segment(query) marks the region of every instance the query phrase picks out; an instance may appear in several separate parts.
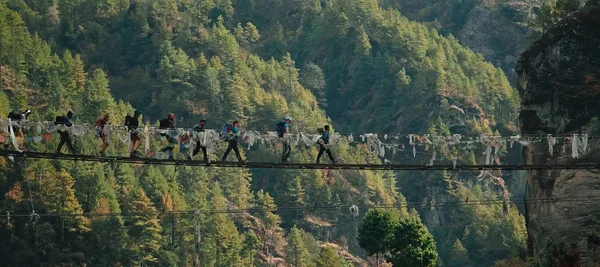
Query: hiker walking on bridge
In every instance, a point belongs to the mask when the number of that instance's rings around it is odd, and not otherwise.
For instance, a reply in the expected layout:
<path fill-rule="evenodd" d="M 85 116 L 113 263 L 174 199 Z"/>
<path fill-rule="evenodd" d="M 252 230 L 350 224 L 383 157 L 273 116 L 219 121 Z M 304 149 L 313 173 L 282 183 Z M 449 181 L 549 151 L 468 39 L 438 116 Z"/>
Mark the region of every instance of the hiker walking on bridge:
<path fill-rule="evenodd" d="M 101 118 L 97 121 L 95 125 L 96 131 L 96 136 L 102 139 L 102 148 L 100 152 L 100 156 L 105 156 L 107 147 L 109 146 L 107 136 L 105 132 L 104 133 L 105 127 L 106 125 L 110 124 L 110 117 L 108 113 Z"/>
<path fill-rule="evenodd" d="M 74 154 L 75 152 L 68 130 L 58 130 L 58 132 L 60 136 L 60 141 L 57 150 L 57 154 L 61 154 L 62 148 L 65 144 L 66 144 L 69 150 Z M 73 112 L 72 111 L 68 111 L 66 115 L 67 116 L 56 116 L 54 124 L 57 125 L 63 125 L 67 127 L 70 127 L 74 125 L 71 121 L 71 120 L 73 116 Z"/>
<path fill-rule="evenodd" d="M 320 147 L 316 161 L 317 164 L 320 164 L 320 159 L 325 151 L 328 155 L 332 163 L 335 164 L 337 163 L 334 158 L 331 152 L 329 147 L 330 135 L 330 129 L 329 125 L 325 125 L 323 130 L 319 129 L 322 133 L 322 135 L 318 142 L 320 146 Z"/>
<path fill-rule="evenodd" d="M 167 129 L 167 133 L 161 133 L 161 135 L 165 137 L 167 145 L 159 151 L 168 153 L 168 159 L 172 160 L 174 159 L 173 154 L 174 147 L 176 142 L 176 119 L 174 113 L 169 113 L 167 119 L 160 120 L 159 125 L 159 129 Z"/>
<path fill-rule="evenodd" d="M 17 124 L 16 125 L 12 125 L 13 132 L 16 140 L 17 145 L 17 149 L 21 151 L 23 150 L 24 138 L 23 130 L 22 129 L 21 125 Z M 27 109 L 27 110 L 23 112 L 19 112 L 15 110 L 11 111 L 8 115 L 8 117 L 12 122 L 16 122 L 19 123 L 23 121 L 27 120 L 27 116 L 31 113 L 31 110 Z M 10 125 L 8 130 L 10 133 L 10 128 L 11 126 Z M 11 145 L 7 145 L 8 148 Z"/>
<path fill-rule="evenodd" d="M 292 121 L 292 119 L 288 116 L 286 116 L 284 120 L 285 121 L 279 121 L 277 124 L 277 129 L 278 137 L 282 140 L 283 144 L 283 149 L 282 160 L 281 158 L 282 163 L 286 163 L 291 153 L 290 139 L 291 139 L 289 131 L 289 125 Z"/>
<path fill-rule="evenodd" d="M 228 146 L 222 158 L 223 163 L 227 158 L 232 149 L 234 151 L 239 162 L 243 162 L 243 161 L 239 152 L 238 145 L 239 127 L 239 123 L 238 121 L 234 121 L 232 125 L 228 123 L 224 126 L 222 134 L 222 138 L 223 140 L 228 142 Z"/>
<path fill-rule="evenodd" d="M 210 159 L 208 156 L 207 149 L 206 145 L 202 145 L 202 143 L 199 137 L 197 137 L 197 139 L 195 143 L 195 147 L 193 153 L 193 154 L 190 158 L 188 155 L 188 159 L 190 160 L 199 153 L 200 150 L 204 151 L 203 152 L 204 159 L 203 159 L 205 163 L 210 163 Z M 199 124 L 194 126 L 193 129 L 196 133 L 204 133 L 205 131 L 206 120 L 202 119 Z"/>
<path fill-rule="evenodd" d="M 127 126 L 129 131 L 131 143 L 130 152 L 130 157 L 134 158 L 137 157 L 137 150 L 140 144 L 140 140 L 141 140 L 138 132 L 139 122 L 139 118 L 141 114 L 141 112 L 139 111 L 135 111 L 133 116 L 126 115 L 125 120 L 125 126 Z"/>

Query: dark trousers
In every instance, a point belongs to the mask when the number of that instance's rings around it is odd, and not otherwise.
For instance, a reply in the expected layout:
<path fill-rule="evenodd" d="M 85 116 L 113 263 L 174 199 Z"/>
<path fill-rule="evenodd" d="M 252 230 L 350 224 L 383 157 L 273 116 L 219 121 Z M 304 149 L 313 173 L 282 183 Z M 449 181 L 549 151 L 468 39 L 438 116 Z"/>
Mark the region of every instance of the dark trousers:
<path fill-rule="evenodd" d="M 320 159 L 324 152 L 327 152 L 328 155 L 331 161 L 331 162 L 335 162 L 334 158 L 329 148 L 323 145 L 321 145 L 320 148 L 316 161 L 318 165 L 320 163 Z"/>
<path fill-rule="evenodd" d="M 225 161 L 227 158 L 232 149 L 234 151 L 239 162 L 241 162 L 242 161 L 237 144 L 237 140 L 229 140 L 228 142 L 228 146 L 222 158 L 222 161 Z"/>
<path fill-rule="evenodd" d="M 58 131 L 58 132 L 60 136 L 60 141 L 57 149 L 57 153 L 61 153 L 61 151 L 64 145 L 66 144 L 69 150 L 74 154 L 75 152 L 69 133 L 65 131 Z"/>
<path fill-rule="evenodd" d="M 201 150 L 203 151 L 204 161 L 207 161 L 208 159 L 207 148 L 205 146 L 201 146 L 201 145 L 200 141 L 196 141 L 196 145 L 193 152 L 193 156 L 196 156 L 199 152 Z"/>
<path fill-rule="evenodd" d="M 287 162 L 288 159 L 291 153 L 291 146 L 286 142 L 284 142 L 283 147 L 282 162 Z"/>

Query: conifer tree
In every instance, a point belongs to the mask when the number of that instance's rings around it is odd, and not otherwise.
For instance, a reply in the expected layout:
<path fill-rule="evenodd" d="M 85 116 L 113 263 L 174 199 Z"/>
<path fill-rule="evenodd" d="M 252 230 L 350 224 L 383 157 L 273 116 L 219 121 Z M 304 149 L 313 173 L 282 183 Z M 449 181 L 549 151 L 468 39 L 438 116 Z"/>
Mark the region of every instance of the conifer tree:
<path fill-rule="evenodd" d="M 322 251 L 317 261 L 317 267 L 344 267 L 349 266 L 345 261 L 343 257 L 340 256 L 335 248 L 331 247 L 327 247 L 322 250 Z"/>
<path fill-rule="evenodd" d="M 304 267 L 309 266 L 309 256 L 308 249 L 302 238 L 301 234 L 302 230 L 299 229 L 294 225 L 290 231 L 287 238 L 288 244 L 286 251 L 286 261 L 290 266 L 299 267 Z"/>
<path fill-rule="evenodd" d="M 358 241 L 361 247 L 366 250 L 369 256 L 375 255 L 376 259 L 376 265 L 379 266 L 379 260 L 380 256 L 386 253 L 390 249 L 390 245 L 394 236 L 394 230 L 397 224 L 398 217 L 396 217 L 390 212 L 386 210 L 376 209 L 370 209 L 360 225 L 358 231 Z"/>
<path fill-rule="evenodd" d="M 133 195 L 132 208 L 131 212 L 136 214 L 130 218 L 128 233 L 131 238 L 129 247 L 134 256 L 134 261 L 138 264 L 143 260 L 146 264 L 150 263 L 157 262 L 158 258 L 157 254 L 160 248 L 161 233 L 162 229 L 158 218 L 156 214 L 157 210 L 152 203 L 143 190 L 137 190 Z"/>
<path fill-rule="evenodd" d="M 273 199 L 268 192 L 266 194 L 261 188 L 256 194 L 256 206 L 260 208 L 258 215 L 261 219 L 267 228 L 277 227 L 281 221 L 281 219 L 278 214 L 273 214 L 272 211 L 276 209 L 276 206 Z"/>
<path fill-rule="evenodd" d="M 84 93 L 83 94 L 83 100 L 85 104 L 80 107 L 82 107 L 80 116 L 82 120 L 90 121 L 94 121 L 105 113 L 115 104 L 109 89 L 109 82 L 105 73 L 100 69 L 96 69 L 91 77 L 87 80 Z"/>
<path fill-rule="evenodd" d="M 437 255 L 435 243 L 433 237 L 422 223 L 416 212 L 407 218 L 403 218 L 394 228 L 393 235 L 389 247 L 390 254 L 389 261 L 394 265 L 403 265 L 429 267 L 436 265 L 438 255 Z"/>

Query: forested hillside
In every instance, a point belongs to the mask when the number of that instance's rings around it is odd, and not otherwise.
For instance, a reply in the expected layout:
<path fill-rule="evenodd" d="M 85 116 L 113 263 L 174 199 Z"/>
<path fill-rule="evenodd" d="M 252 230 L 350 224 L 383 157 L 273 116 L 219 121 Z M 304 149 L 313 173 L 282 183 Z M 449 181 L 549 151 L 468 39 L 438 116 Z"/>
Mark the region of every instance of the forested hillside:
<path fill-rule="evenodd" d="M 208 127 L 218 128 L 226 121 L 240 119 L 244 128 L 273 130 L 276 121 L 287 115 L 294 117 L 292 130 L 315 131 L 317 126 L 330 122 L 336 131 L 447 134 L 515 133 L 518 96 L 501 70 L 484 61 L 482 57 L 461 46 L 455 38 L 441 36 L 436 30 L 403 17 L 396 9 L 382 9 L 375 0 L 305 0 L 299 1 L 263 0 L 149 1 L 105 0 L 0 0 L 0 111 L 32 108 L 32 120 L 50 120 L 73 109 L 76 122 L 92 122 L 107 111 L 118 125 L 134 109 L 142 111 L 144 123 L 153 124 L 171 111 L 178 117 L 178 126 L 191 127 L 201 118 L 208 119 Z M 525 248 L 524 221 L 514 204 L 436 207 L 433 202 L 455 201 L 500 200 L 504 188 L 476 178 L 477 173 L 348 171 L 219 169 L 215 168 L 126 165 L 26 159 L 2 159 L 0 179 L 0 211 L 14 216 L 2 219 L 0 260 L 12 266 L 57 265 L 118 266 L 274 266 L 340 266 L 353 263 L 359 265 L 375 262 L 357 243 L 357 229 L 367 210 L 360 210 L 357 216 L 339 206 L 420 204 L 416 213 L 400 208 L 402 216 L 414 223 L 419 216 L 435 238 L 439 266 L 493 265 L 496 261 L 514 258 Z M 365 148 L 339 144 L 333 150 L 342 161 L 380 163 L 380 159 L 370 156 Z M 474 162 L 482 151 L 466 152 L 432 148 L 445 161 Z M 252 148 L 243 152 L 252 161 L 277 161 L 280 148 Z M 313 148 L 293 152 L 291 161 L 313 161 L 317 151 Z M 77 148 L 93 153 L 99 149 L 99 140 L 76 140 Z M 496 173 L 505 179 L 510 191 L 519 183 L 515 173 Z M 19 218 L 13 215 L 34 213 L 64 215 Z M 311 209 L 317 202 L 330 209 Z M 239 213 L 217 212 L 225 210 L 245 210 Z M 80 214 L 110 214 L 102 216 Z"/>

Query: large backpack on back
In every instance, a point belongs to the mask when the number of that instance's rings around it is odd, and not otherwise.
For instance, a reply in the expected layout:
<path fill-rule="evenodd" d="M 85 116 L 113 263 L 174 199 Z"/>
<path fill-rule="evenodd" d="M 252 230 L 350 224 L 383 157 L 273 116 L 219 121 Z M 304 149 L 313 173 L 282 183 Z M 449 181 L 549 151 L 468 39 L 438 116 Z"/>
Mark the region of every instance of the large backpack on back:
<path fill-rule="evenodd" d="M 65 118 L 65 116 L 58 116 L 56 117 L 55 118 L 54 125 L 57 125 L 64 124 Z"/>
<path fill-rule="evenodd" d="M 229 138 L 229 136 L 233 128 L 233 125 L 230 123 L 226 123 L 223 127 L 222 132 L 221 130 L 220 136 L 222 140 L 228 140 Z"/>
<path fill-rule="evenodd" d="M 124 123 L 125 126 L 131 126 L 132 116 L 128 115 L 126 115 Z"/>
<path fill-rule="evenodd" d="M 159 121 L 159 128 L 164 128 L 162 129 L 169 128 L 171 127 L 171 123 L 169 119 L 163 119 Z"/>
<path fill-rule="evenodd" d="M 19 113 L 15 111 L 11 111 L 8 116 L 11 120 L 22 120 L 23 118 L 22 114 Z"/>
<path fill-rule="evenodd" d="M 277 133 L 279 137 L 283 137 L 285 133 L 285 122 L 281 121 L 278 121 L 277 124 Z"/>

